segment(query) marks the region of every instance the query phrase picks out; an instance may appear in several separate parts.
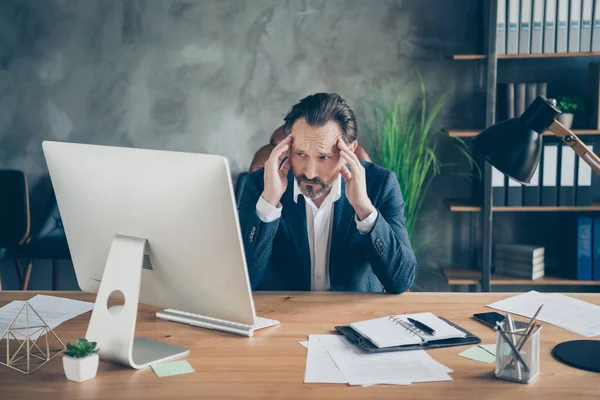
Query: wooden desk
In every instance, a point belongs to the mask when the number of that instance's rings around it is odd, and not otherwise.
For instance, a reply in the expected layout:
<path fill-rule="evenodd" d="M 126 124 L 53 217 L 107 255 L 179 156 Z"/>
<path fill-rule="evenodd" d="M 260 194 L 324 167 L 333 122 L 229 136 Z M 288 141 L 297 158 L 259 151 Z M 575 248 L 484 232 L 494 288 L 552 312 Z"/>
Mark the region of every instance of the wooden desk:
<path fill-rule="evenodd" d="M 490 311 L 483 306 L 510 294 L 452 293 L 410 293 L 402 295 L 317 293 L 255 293 L 255 301 L 258 315 L 281 320 L 280 326 L 257 332 L 252 339 L 155 319 L 153 307 L 141 306 L 137 329 L 137 335 L 179 344 L 190 348 L 189 361 L 197 372 L 192 374 L 158 379 L 151 369 L 136 371 L 101 361 L 97 378 L 80 384 L 65 380 L 61 355 L 29 376 L 0 366 L 0 399 L 113 399 L 232 399 L 277 398 L 344 399 L 386 398 L 427 399 L 578 399 L 600 397 L 600 374 L 577 370 L 557 362 L 550 353 L 553 346 L 563 341 L 582 337 L 545 323 L 541 336 L 541 375 L 534 384 L 526 385 L 497 380 L 493 377 L 494 363 L 488 365 L 456 356 L 467 347 L 429 350 L 429 355 L 454 370 L 452 382 L 418 383 L 407 386 L 376 386 L 367 388 L 336 384 L 303 384 L 306 352 L 297 342 L 306 339 L 308 334 L 328 333 L 337 325 L 398 313 L 430 311 L 448 318 L 481 337 L 484 343 L 494 343 L 494 331 L 469 318 L 473 313 Z M 55 330 L 65 343 L 85 335 L 90 313 L 63 324 Z M 29 299 L 35 292 L 0 292 L 0 306 L 17 299 Z M 92 301 L 95 297 L 79 292 L 51 292 L 50 294 Z M 579 294 L 572 296 L 600 305 L 600 294 Z"/>

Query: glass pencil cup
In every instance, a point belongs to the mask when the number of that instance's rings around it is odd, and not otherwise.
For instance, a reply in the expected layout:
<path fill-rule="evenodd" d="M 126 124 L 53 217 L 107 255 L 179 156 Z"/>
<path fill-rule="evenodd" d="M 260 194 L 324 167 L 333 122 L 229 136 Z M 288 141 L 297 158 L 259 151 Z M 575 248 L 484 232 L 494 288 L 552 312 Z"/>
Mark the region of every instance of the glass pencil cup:
<path fill-rule="evenodd" d="M 508 325 L 503 323 L 500 329 L 496 328 L 496 360 L 495 377 L 521 383 L 531 383 L 538 377 L 540 370 L 539 366 L 540 350 L 540 335 L 541 325 L 536 325 L 528 338 L 524 330 L 517 332 L 511 332 L 507 330 Z M 518 353 L 514 352 L 518 349 Z"/>

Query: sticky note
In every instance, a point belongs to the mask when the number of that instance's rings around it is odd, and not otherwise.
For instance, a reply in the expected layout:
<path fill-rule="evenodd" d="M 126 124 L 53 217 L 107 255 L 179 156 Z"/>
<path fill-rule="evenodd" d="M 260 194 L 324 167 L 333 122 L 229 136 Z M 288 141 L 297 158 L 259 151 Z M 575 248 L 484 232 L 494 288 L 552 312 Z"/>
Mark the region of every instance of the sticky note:
<path fill-rule="evenodd" d="M 299 343 L 299 344 L 308 349 L 308 341 L 301 341 L 297 343 Z"/>
<path fill-rule="evenodd" d="M 496 354 L 496 344 L 487 344 L 485 345 L 479 345 L 479 347 L 480 347 L 487 351 L 491 354 L 495 356 Z"/>
<path fill-rule="evenodd" d="M 496 358 L 491 354 L 487 351 L 477 346 L 474 346 L 458 354 L 458 356 L 489 364 L 490 363 L 494 362 Z"/>
<path fill-rule="evenodd" d="M 185 374 L 196 372 L 192 367 L 187 360 L 178 361 L 158 364 L 150 365 L 158 377 L 164 377 Z"/>

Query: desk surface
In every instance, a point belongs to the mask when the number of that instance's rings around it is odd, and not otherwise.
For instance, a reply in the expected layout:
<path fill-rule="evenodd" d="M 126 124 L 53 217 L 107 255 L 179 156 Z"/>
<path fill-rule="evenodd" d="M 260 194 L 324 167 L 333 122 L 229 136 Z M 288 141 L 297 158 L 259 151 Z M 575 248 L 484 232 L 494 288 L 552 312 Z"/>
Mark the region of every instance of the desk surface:
<path fill-rule="evenodd" d="M 303 384 L 306 351 L 297 341 L 306 340 L 308 334 L 330 333 L 334 326 L 355 321 L 401 313 L 430 311 L 447 318 L 481 337 L 484 344 L 496 341 L 494 331 L 469 318 L 473 313 L 491 311 L 484 306 L 512 294 L 410 293 L 399 296 L 380 294 L 296 293 L 255 293 L 257 315 L 280 320 L 282 325 L 257 332 L 253 338 L 247 338 L 160 320 L 154 318 L 155 308 L 141 305 L 136 335 L 190 347 L 189 361 L 197 373 L 158 379 L 151 369 L 133 370 L 101 361 L 97 377 L 84 383 L 69 382 L 64 376 L 61 355 L 29 376 L 0 366 L 0 398 L 12 399 L 150 399 L 185 398 L 236 399 L 267 398 L 356 399 L 360 398 L 461 399 L 539 398 L 552 399 L 600 397 L 600 374 L 578 370 L 559 363 L 550 354 L 556 343 L 582 337 L 545 323 L 541 338 L 541 375 L 534 384 L 526 385 L 497 380 L 493 376 L 494 364 L 484 364 L 456 356 L 467 347 L 459 347 L 429 350 L 432 357 L 453 370 L 453 382 L 417 383 L 407 386 L 376 386 L 367 388 L 336 384 Z M 91 312 L 61 325 L 55 331 L 65 343 L 84 336 Z M 30 292 L 6 292 L 0 292 L 0 306 L 17 299 L 25 300 L 37 293 Z M 49 292 L 48 294 L 93 301 L 94 296 L 78 292 Z M 572 296 L 600 305 L 600 294 L 578 294 Z"/>

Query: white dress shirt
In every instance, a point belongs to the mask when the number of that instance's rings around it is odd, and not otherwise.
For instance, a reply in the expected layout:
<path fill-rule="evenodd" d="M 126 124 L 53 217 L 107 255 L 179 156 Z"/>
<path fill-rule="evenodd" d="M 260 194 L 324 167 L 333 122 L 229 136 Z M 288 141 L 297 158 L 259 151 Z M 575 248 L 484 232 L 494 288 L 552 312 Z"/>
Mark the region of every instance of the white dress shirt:
<path fill-rule="evenodd" d="M 333 216 L 334 202 L 341 198 L 342 182 L 341 174 L 338 177 L 332 186 L 331 190 L 319 208 L 312 200 L 304 196 L 311 265 L 311 291 L 330 291 L 329 266 L 329 254 Z M 262 221 L 266 223 L 274 221 L 281 217 L 282 207 L 275 207 L 269 203 L 261 196 L 258 201 L 256 207 L 257 214 Z M 376 209 L 361 222 L 355 217 L 357 228 L 361 234 L 367 234 L 373 229 L 378 214 Z M 301 193 L 296 180 L 294 178 L 293 187 L 294 191 L 293 198 L 296 204 Z"/>

